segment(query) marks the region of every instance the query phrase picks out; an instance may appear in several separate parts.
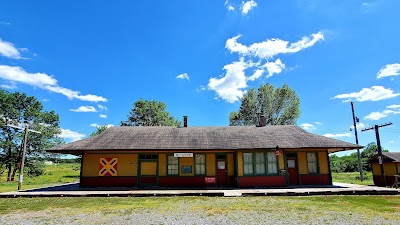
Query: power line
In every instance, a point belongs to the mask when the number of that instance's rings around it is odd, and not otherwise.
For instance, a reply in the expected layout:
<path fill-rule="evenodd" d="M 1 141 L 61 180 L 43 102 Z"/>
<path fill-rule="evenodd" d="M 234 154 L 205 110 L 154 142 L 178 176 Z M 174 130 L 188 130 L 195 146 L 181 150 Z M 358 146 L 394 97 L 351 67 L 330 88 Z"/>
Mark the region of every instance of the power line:
<path fill-rule="evenodd" d="M 358 140 L 357 129 L 356 123 L 359 122 L 359 118 L 356 117 L 354 111 L 354 106 L 352 101 L 351 103 L 352 113 L 354 129 L 354 130 L 356 141 L 357 146 L 359 144 Z M 364 179 L 362 168 L 361 158 L 360 149 L 357 149 L 358 163 L 359 170 L 360 176 L 360 180 L 363 181 Z"/>

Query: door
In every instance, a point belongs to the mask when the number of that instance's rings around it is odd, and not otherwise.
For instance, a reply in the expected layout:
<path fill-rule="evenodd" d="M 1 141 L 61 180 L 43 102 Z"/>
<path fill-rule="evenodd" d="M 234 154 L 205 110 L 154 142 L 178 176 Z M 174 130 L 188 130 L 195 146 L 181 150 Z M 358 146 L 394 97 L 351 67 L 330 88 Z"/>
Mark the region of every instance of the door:
<path fill-rule="evenodd" d="M 158 166 L 157 155 L 152 155 L 148 154 L 150 155 L 139 155 L 139 159 L 138 176 L 139 174 L 138 181 L 138 185 L 141 187 L 146 187 L 158 186 L 158 171 L 157 173 Z"/>
<path fill-rule="evenodd" d="M 289 185 L 297 185 L 299 184 L 298 180 L 297 157 L 293 156 L 289 157 L 287 157 L 287 161 L 288 177 L 288 181 Z"/>
<path fill-rule="evenodd" d="M 217 159 L 216 164 L 217 162 L 217 186 L 227 186 L 227 172 L 226 163 L 226 159 Z"/>

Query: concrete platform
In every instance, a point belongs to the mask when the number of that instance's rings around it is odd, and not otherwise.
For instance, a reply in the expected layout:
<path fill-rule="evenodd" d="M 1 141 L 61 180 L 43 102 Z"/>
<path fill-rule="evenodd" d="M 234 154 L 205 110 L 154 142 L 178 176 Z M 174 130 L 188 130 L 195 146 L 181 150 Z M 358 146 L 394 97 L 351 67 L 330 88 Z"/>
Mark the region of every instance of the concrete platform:
<path fill-rule="evenodd" d="M 64 185 L 20 191 L 0 193 L 0 198 L 31 197 L 109 197 L 113 196 L 126 197 L 140 197 L 163 196 L 222 196 L 229 197 L 252 196 L 299 196 L 322 195 L 400 195 L 400 189 L 386 188 L 382 187 L 358 185 L 353 184 L 337 183 L 327 186 L 313 186 L 309 185 L 305 186 L 295 186 L 279 188 L 265 188 L 235 189 L 231 188 L 223 189 L 216 188 L 210 189 L 182 189 L 160 188 L 149 189 L 127 188 L 107 188 L 103 187 L 97 188 L 80 188 L 78 183 L 72 183 Z"/>

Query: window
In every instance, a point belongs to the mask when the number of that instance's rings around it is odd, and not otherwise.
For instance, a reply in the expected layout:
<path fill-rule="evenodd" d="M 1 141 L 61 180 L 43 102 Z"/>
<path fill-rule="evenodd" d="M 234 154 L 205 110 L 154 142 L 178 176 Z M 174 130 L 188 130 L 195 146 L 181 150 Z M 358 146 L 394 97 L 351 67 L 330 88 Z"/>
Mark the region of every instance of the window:
<path fill-rule="evenodd" d="M 167 167 L 168 167 L 167 171 L 168 169 L 168 175 L 178 175 L 179 173 L 179 158 L 172 156 L 174 155 L 169 155 L 168 158 Z"/>
<path fill-rule="evenodd" d="M 307 158 L 308 172 L 311 173 L 318 173 L 318 168 L 317 164 L 318 166 L 317 159 L 317 153 L 315 152 L 311 152 L 313 153 L 307 153 Z"/>
<path fill-rule="evenodd" d="M 150 160 L 155 160 L 159 157 L 156 157 L 159 155 L 155 154 L 141 154 L 140 156 L 139 154 L 139 159 Z"/>
<path fill-rule="evenodd" d="M 253 170 L 253 153 L 243 153 L 243 161 L 244 175 L 253 175 L 254 171 Z"/>
<path fill-rule="evenodd" d="M 258 175 L 264 175 L 265 173 L 265 157 L 264 153 L 255 153 L 255 173 Z"/>
<path fill-rule="evenodd" d="M 198 175 L 205 175 L 206 173 L 206 168 L 205 164 L 206 160 L 205 154 L 196 154 L 195 157 L 195 174 Z"/>
<path fill-rule="evenodd" d="M 267 164 L 268 168 L 268 174 L 277 174 L 278 172 L 278 159 L 277 155 L 273 152 L 267 152 L 267 156 L 268 160 Z"/>
<path fill-rule="evenodd" d="M 254 153 L 243 153 L 243 167 L 244 175 L 259 175 L 274 174 L 278 174 L 278 158 L 275 154 L 274 152 L 258 152 Z"/>

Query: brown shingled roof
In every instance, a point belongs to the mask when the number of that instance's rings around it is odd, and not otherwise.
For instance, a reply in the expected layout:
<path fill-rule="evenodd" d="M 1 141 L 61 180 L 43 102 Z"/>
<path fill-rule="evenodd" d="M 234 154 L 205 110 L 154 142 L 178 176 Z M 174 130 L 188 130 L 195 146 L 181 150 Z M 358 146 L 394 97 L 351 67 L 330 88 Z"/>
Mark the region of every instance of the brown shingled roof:
<path fill-rule="evenodd" d="M 400 152 L 382 152 L 383 157 L 384 159 L 388 159 L 393 162 L 400 162 Z M 375 155 L 371 157 L 368 161 L 368 163 L 370 163 L 377 162 L 378 154 L 375 154 Z"/>
<path fill-rule="evenodd" d="M 282 149 L 315 148 L 320 148 L 329 149 L 330 152 L 362 148 L 362 146 L 314 134 L 309 133 L 298 127 L 293 125 L 280 125 L 276 126 L 267 126 L 263 127 L 243 126 L 215 127 L 186 127 L 182 128 L 172 127 L 136 127 L 132 126 L 116 127 L 111 127 L 99 135 L 53 148 L 48 150 L 50 152 L 55 152 L 71 154 L 82 154 L 82 151 L 105 150 L 211 150 L 215 149 L 222 150 L 251 149 L 273 149 L 277 146 Z"/>

